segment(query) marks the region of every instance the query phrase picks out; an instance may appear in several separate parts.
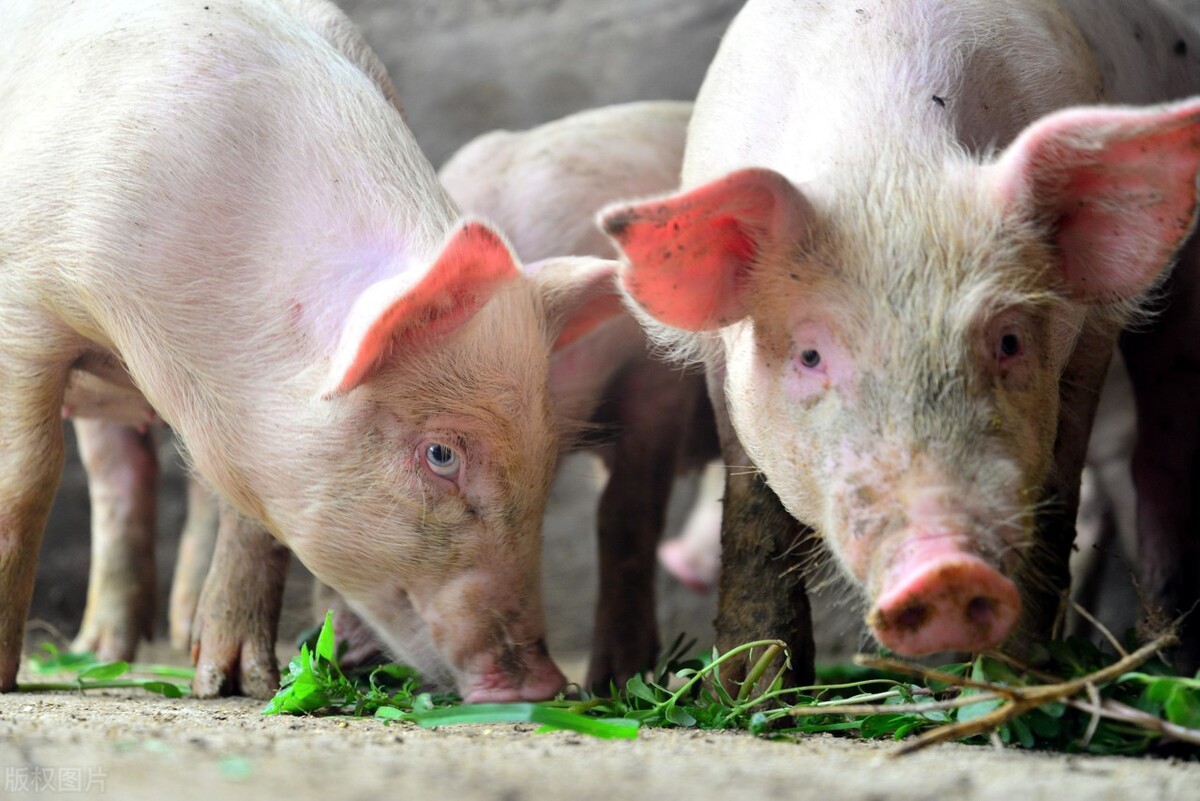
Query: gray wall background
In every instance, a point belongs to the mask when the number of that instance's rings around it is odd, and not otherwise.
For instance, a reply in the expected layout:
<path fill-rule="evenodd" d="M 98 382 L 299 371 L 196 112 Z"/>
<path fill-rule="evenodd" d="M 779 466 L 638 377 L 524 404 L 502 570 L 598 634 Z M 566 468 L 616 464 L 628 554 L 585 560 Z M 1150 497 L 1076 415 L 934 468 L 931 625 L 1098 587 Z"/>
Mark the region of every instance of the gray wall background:
<path fill-rule="evenodd" d="M 421 146 L 435 166 L 471 137 L 496 128 L 525 128 L 584 108 L 637 99 L 692 99 L 725 26 L 741 4 L 735 0 L 345 0 L 341 3 L 385 62 L 404 102 L 407 118 Z M 564 466 L 547 526 L 546 578 L 551 647 L 558 653 L 585 650 L 589 641 L 595 585 L 593 517 L 595 482 L 588 461 L 574 458 Z M 32 618 L 47 621 L 71 637 L 77 629 L 85 600 L 88 556 L 88 503 L 84 476 L 72 452 L 43 545 Z M 159 542 L 160 610 L 165 610 L 177 534 L 183 519 L 182 468 L 166 431 L 159 440 L 164 474 L 160 484 Z M 660 580 L 660 622 L 666 639 L 682 630 L 711 642 L 712 599 L 695 596 L 669 581 Z M 854 649 L 861 636 L 852 616 L 831 612 L 821 603 L 818 624 L 827 652 Z M 287 637 L 310 622 L 304 572 L 296 569 L 289 593 L 283 633 Z M 1196 24 L 1200 24 L 1200 0 L 1173 0 Z"/>

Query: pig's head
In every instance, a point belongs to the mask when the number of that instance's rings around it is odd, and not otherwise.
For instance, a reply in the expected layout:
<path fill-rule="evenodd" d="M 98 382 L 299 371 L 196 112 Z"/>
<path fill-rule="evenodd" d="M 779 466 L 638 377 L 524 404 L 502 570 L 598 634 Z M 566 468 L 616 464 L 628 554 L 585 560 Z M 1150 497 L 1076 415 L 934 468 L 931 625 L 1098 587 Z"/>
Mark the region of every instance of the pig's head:
<path fill-rule="evenodd" d="M 565 681 L 546 652 L 540 584 L 541 521 L 559 450 L 559 431 L 546 384 L 552 349 L 620 310 L 613 261 L 574 259 L 544 266 L 534 279 L 523 274 L 505 242 L 489 226 L 471 221 L 457 228 L 429 269 L 383 281 L 364 291 L 348 315 L 323 397 L 313 400 L 326 433 L 316 463 L 335 466 L 297 499 L 312 513 L 307 535 L 289 536 L 288 544 L 317 576 L 344 595 L 392 649 L 435 679 L 452 679 L 467 701 L 537 699 L 552 697 Z"/>
<path fill-rule="evenodd" d="M 1032 540 L 1033 513 L 1053 460 L 1060 382 L 1090 309 L 1125 315 L 1155 281 L 1194 226 L 1200 138 L 1200 101 L 1154 109 L 1083 109 L 1060 112 L 1031 126 L 993 162 L 982 164 L 963 153 L 884 151 L 877 160 L 798 187 L 773 171 L 751 168 L 677 195 L 607 210 L 601 222 L 624 252 L 623 288 L 652 331 L 679 350 L 697 352 L 712 369 L 723 370 L 728 411 L 744 448 L 793 516 L 819 530 L 847 574 L 867 592 L 870 625 L 881 643 L 904 654 L 991 648 L 1009 635 L 1022 603 L 1014 581 Z"/>

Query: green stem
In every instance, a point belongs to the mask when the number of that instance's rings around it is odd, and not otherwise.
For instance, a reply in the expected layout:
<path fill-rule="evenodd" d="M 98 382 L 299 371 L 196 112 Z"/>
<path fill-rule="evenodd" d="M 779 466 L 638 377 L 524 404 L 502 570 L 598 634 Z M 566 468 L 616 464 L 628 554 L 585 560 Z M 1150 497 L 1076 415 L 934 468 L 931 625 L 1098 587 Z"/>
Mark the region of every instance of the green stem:
<path fill-rule="evenodd" d="M 717 668 L 720 664 L 733 657 L 756 647 L 769 646 L 777 646 L 783 649 L 786 658 L 790 660 L 790 653 L 787 649 L 787 644 L 780 640 L 760 640 L 738 646 L 723 654 L 702 669 L 693 674 L 683 686 L 665 701 L 659 704 L 659 708 L 672 707 L 691 690 L 694 685 L 705 678 Z"/>
<path fill-rule="evenodd" d="M 748 673 L 739 690 L 737 697 L 739 704 L 747 699 L 759 680 L 782 650 L 780 644 L 772 644 L 767 648 Z"/>
<path fill-rule="evenodd" d="M 559 706 L 553 702 L 543 702 L 544 705 L 551 708 L 564 708 L 572 712 L 582 714 L 592 709 L 610 702 L 614 699 L 608 699 L 599 697 L 595 697 L 586 701 L 577 702 L 573 702 Z"/>
<path fill-rule="evenodd" d="M 142 688 L 148 683 L 165 683 L 152 679 L 135 679 L 131 680 L 90 682 L 83 683 L 77 682 L 23 683 L 17 686 L 17 692 L 71 691 L 80 691 L 98 689 Z M 181 688 L 185 693 L 187 688 Z"/>

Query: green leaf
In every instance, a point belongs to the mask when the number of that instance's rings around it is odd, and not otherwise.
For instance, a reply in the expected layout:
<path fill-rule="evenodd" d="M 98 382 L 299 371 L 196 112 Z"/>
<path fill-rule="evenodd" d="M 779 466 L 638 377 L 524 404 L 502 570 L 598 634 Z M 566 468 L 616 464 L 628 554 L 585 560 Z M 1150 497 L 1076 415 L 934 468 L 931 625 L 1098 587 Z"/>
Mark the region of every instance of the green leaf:
<path fill-rule="evenodd" d="M 430 728 L 452 724 L 508 722 L 532 722 L 606 738 L 636 738 L 639 725 L 637 721 L 626 719 L 605 719 L 591 718 L 566 710 L 533 703 L 499 703 L 495 704 L 478 704 L 447 708 L 412 714 L 410 719 L 423 727 Z"/>
<path fill-rule="evenodd" d="M 389 720 L 400 720 L 408 718 L 410 714 L 392 706 L 381 706 L 374 712 L 374 717 Z"/>
<path fill-rule="evenodd" d="M 861 732 L 864 737 L 873 739 L 893 734 L 898 727 L 920 719 L 908 714 L 877 714 L 864 717 L 861 721 Z"/>
<path fill-rule="evenodd" d="M 81 682 L 88 680 L 95 682 L 104 681 L 109 681 L 129 671 L 129 663 L 122 661 L 106 663 L 97 664 L 80 672 L 77 678 Z"/>
<path fill-rule="evenodd" d="M 893 739 L 900 740 L 908 736 L 910 733 L 917 732 L 930 725 L 926 720 L 916 719 L 898 726 L 893 734 Z"/>
<path fill-rule="evenodd" d="M 1035 741 L 1034 735 L 1029 726 L 1025 721 L 1022 716 L 1018 716 L 1009 722 L 1016 737 L 1021 747 L 1028 749 L 1034 747 Z"/>
<path fill-rule="evenodd" d="M 1062 714 L 1065 709 L 1059 711 L 1058 715 L 1049 714 L 1046 710 L 1047 705 L 1031 711 L 1024 716 L 1035 735 L 1044 740 L 1056 740 L 1063 732 Z"/>
<path fill-rule="evenodd" d="M 660 703 L 660 696 L 652 689 L 647 685 L 640 675 L 635 674 L 626 683 L 626 692 L 635 697 L 653 704 Z"/>
<path fill-rule="evenodd" d="M 48 674 L 80 671 L 92 666 L 98 664 L 94 654 L 90 652 L 71 653 L 61 651 L 51 643 L 42 643 L 40 647 L 46 655 L 32 654 L 29 659 L 29 664 L 32 672 L 41 675 Z"/>
<path fill-rule="evenodd" d="M 141 686 L 147 691 L 156 693 L 168 698 L 181 698 L 184 694 L 183 688 L 173 683 L 160 681 L 146 681 Z"/>
<path fill-rule="evenodd" d="M 136 663 L 130 663 L 130 672 L 135 673 L 148 673 L 159 677 L 170 678 L 193 679 L 195 675 L 195 669 L 191 668 L 168 665 Z"/>
<path fill-rule="evenodd" d="M 1163 706 L 1167 719 L 1172 723 L 1190 728 L 1200 728 L 1200 697 L 1184 688 L 1177 686 L 1172 689 Z"/>
<path fill-rule="evenodd" d="M 997 709 L 1004 701 L 999 698 L 994 698 L 989 700 L 985 700 L 958 708 L 956 717 L 958 721 L 963 722 L 977 718 L 987 714 Z"/>
<path fill-rule="evenodd" d="M 336 666 L 337 662 L 335 653 L 336 645 L 333 621 L 332 620 L 332 610 L 328 610 L 326 616 L 325 620 L 318 638 L 316 648 L 316 655 L 330 663 L 332 665 Z"/>
<path fill-rule="evenodd" d="M 667 704 L 664 709 L 664 716 L 668 721 L 677 726 L 684 727 L 691 727 L 696 725 L 696 718 L 684 709 L 679 707 L 674 704 Z"/>

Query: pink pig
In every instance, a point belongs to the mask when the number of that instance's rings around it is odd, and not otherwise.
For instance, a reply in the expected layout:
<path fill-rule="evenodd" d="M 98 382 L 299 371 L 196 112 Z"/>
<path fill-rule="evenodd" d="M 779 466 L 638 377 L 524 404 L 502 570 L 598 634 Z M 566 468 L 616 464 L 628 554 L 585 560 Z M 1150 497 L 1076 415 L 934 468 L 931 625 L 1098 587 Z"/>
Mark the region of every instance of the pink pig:
<path fill-rule="evenodd" d="M 274 580 L 275 566 L 255 568 L 254 556 L 286 545 L 320 578 L 338 590 L 389 644 L 430 641 L 433 653 L 412 653 L 412 661 L 446 664 L 439 674 L 471 701 L 550 697 L 564 681 L 544 649 L 539 560 L 541 518 L 560 443 L 547 384 L 552 343 L 578 319 L 599 323 L 612 305 L 612 263 L 576 260 L 526 277 L 505 241 L 489 225 L 460 218 L 402 120 L 382 71 L 339 11 L 323 1 L 90 4 L 38 1 L 9 7 L 0 37 L 0 260 L 0 384 L 6 389 L 0 409 L 0 691 L 14 686 L 40 538 L 63 460 L 60 412 L 73 372 L 123 376 L 180 438 L 195 469 L 232 505 L 243 585 Z"/>
<path fill-rule="evenodd" d="M 674 477 L 697 467 L 715 455 L 715 439 L 703 376 L 684 372 L 651 356 L 641 326 L 628 314 L 620 314 L 557 349 L 551 361 L 550 385 L 558 413 L 569 426 L 583 424 L 587 435 L 579 445 L 599 453 L 609 470 L 598 508 L 599 594 L 587 683 L 607 690 L 610 680 L 622 685 L 629 677 L 653 665 L 659 647 L 654 591 L 654 549 L 664 524 Z M 527 261 L 562 254 L 611 255 L 613 244 L 591 223 L 594 215 L 607 201 L 676 187 L 691 104 L 653 100 L 587 110 L 525 131 L 495 131 L 474 139 L 448 160 L 438 175 L 462 208 L 497 222 L 507 233 L 518 255 Z M 321 613 L 332 603 L 337 613 L 337 631 L 349 641 L 348 659 L 376 658 L 380 649 L 369 632 L 325 593 L 316 600 Z M 540 271 L 544 261 L 529 264 L 530 271 Z"/>
<path fill-rule="evenodd" d="M 1102 103 L 1159 103 L 1197 91 L 1197 38 L 1154 3 L 1010 2 L 750 0 L 726 34 L 696 102 L 679 193 L 608 210 L 601 221 L 624 252 L 623 286 L 655 338 L 708 368 L 729 464 L 753 462 L 791 516 L 818 531 L 845 575 L 866 593 L 870 628 L 882 644 L 902 654 L 995 648 L 1016 630 L 1023 610 L 1038 631 L 1055 605 L 1034 603 L 1046 586 L 1063 586 L 1082 465 L 1095 402 L 1116 338 L 1194 229 L 1200 156 L 1200 100 L 1136 107 Z M 757 636 L 785 636 L 803 650 L 808 633 L 804 598 L 775 597 L 776 606 L 795 605 L 791 621 L 760 621 L 736 608 L 788 566 L 753 550 L 756 531 L 727 525 L 741 513 L 727 498 L 718 636 L 724 646 Z M 1135 42 L 1134 23 L 1155 33 L 1146 43 Z"/>

